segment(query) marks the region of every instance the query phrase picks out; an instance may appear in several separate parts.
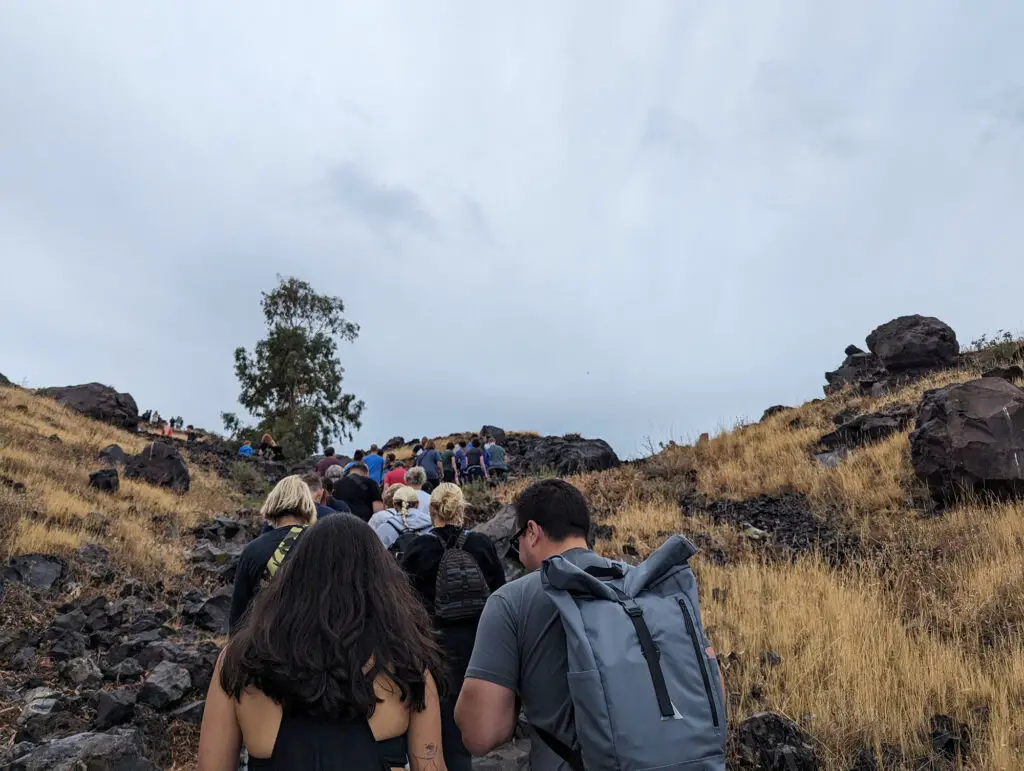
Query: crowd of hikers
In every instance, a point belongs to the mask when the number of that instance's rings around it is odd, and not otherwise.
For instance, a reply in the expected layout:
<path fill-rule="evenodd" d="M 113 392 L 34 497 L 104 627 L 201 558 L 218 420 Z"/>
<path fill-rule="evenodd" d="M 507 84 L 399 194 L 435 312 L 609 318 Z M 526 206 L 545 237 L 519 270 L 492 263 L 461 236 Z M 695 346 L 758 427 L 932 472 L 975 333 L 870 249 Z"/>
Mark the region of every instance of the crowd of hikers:
<path fill-rule="evenodd" d="M 726 703 L 714 652 L 704 635 L 689 558 L 695 551 L 686 539 L 675 535 L 641 564 L 633 567 L 600 556 L 590 549 L 591 515 L 583 493 L 561 479 L 534 482 L 515 499 L 516 528 L 509 547 L 529 573 L 509 583 L 492 538 L 466 528 L 463 483 L 507 472 L 507 455 L 496 443 L 475 439 L 438 450 L 432 441 L 419 443 L 409 466 L 373 447 L 345 465 L 329 450 L 313 472 L 280 480 L 263 503 L 264 531 L 244 548 L 237 567 L 230 616 L 230 638 L 217 664 L 206 702 L 199 749 L 199 771 L 234 771 L 247 763 L 248 769 L 469 771 L 473 755 L 483 755 L 512 739 L 522 712 L 531 737 L 531 768 L 535 771 L 604 771 L 648 768 L 723 771 Z"/>

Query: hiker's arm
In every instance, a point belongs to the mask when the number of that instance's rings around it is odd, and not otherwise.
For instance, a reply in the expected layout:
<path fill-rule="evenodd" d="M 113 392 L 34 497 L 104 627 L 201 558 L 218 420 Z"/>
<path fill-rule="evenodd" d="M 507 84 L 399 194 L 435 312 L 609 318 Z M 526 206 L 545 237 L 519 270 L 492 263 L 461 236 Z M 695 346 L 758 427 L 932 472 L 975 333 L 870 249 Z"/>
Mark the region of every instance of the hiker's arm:
<path fill-rule="evenodd" d="M 198 771 L 237 771 L 242 738 L 234 706 L 235 702 L 221 687 L 220 680 L 223 652 L 215 668 L 208 691 L 204 711 L 198 753 Z"/>
<path fill-rule="evenodd" d="M 435 682 L 431 674 L 427 671 L 425 686 L 425 708 L 418 712 L 411 712 L 408 733 L 408 750 L 410 771 L 447 771 L 442 750 L 442 732 L 439 699 Z"/>
<path fill-rule="evenodd" d="M 461 732 L 464 745 L 474 756 L 482 756 L 511 739 L 516 724 L 515 694 L 512 690 L 488 681 L 466 677 L 455 708 L 455 720 Z"/>
<path fill-rule="evenodd" d="M 479 756 L 506 742 L 512 737 L 516 722 L 515 696 L 519 675 L 519 652 L 516 617 L 504 596 L 493 593 L 488 600 L 480 619 L 474 648 L 455 710 L 455 720 L 461 731 L 464 744 L 471 753 Z"/>

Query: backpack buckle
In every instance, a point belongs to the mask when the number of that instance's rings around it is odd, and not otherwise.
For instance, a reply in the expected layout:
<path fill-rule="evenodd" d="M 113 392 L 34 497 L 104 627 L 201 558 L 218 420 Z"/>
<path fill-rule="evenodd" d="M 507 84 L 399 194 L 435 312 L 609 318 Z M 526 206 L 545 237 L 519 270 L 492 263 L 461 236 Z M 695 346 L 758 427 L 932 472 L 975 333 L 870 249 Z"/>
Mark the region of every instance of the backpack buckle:
<path fill-rule="evenodd" d="M 631 618 L 639 618 L 643 616 L 643 609 L 634 601 L 623 601 L 622 605 L 624 609 Z"/>

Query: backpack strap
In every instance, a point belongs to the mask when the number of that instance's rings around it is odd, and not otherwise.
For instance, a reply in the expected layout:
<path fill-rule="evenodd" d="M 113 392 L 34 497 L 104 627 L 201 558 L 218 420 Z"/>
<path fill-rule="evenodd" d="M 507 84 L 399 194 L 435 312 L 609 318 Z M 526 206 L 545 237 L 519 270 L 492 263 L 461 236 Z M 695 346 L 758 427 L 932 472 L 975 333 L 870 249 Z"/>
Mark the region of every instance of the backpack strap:
<path fill-rule="evenodd" d="M 453 548 L 460 550 L 464 550 L 465 544 L 471 531 L 465 530 L 460 535 L 457 540 Z"/>
<path fill-rule="evenodd" d="M 399 536 L 400 535 L 407 530 L 403 529 L 400 529 L 395 523 L 392 519 L 386 520 L 386 524 L 390 525 L 396 532 Z"/>
<path fill-rule="evenodd" d="M 585 771 L 582 757 L 582 753 L 579 748 L 573 749 L 560 740 L 552 734 L 536 725 L 531 724 L 532 729 L 538 737 L 574 771 Z"/>
<path fill-rule="evenodd" d="M 281 541 L 268 561 L 265 568 L 261 579 L 261 583 L 266 585 L 274 576 L 297 539 L 305 530 L 307 526 L 293 526 Z"/>

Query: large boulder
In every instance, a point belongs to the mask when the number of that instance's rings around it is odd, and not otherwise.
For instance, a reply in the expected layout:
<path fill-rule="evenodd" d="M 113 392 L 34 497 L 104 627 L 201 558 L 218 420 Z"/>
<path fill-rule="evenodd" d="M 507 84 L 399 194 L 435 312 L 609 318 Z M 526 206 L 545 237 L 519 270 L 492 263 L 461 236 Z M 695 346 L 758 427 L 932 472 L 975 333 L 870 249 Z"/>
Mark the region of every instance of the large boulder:
<path fill-rule="evenodd" d="M 119 491 L 119 478 L 117 470 L 113 468 L 104 468 L 91 473 L 89 476 L 89 487 L 95 488 L 101 491 L 113 493 Z"/>
<path fill-rule="evenodd" d="M 886 371 L 880 359 L 875 354 L 863 351 L 855 346 L 851 345 L 846 348 L 846 357 L 840 367 L 833 371 L 824 373 L 827 383 L 825 387 L 826 395 L 842 389 L 845 385 L 859 385 L 866 382 L 873 383 L 886 376 Z"/>
<path fill-rule="evenodd" d="M 21 582 L 33 589 L 42 590 L 50 590 L 57 586 L 66 578 L 68 571 L 67 563 L 63 558 L 51 555 L 35 554 L 13 556 L 5 573 L 5 578 Z"/>
<path fill-rule="evenodd" d="M 385 452 L 396 449 L 405 445 L 406 443 L 404 438 L 400 436 L 395 436 L 388 440 L 384 445 L 382 449 Z"/>
<path fill-rule="evenodd" d="M 145 758 L 142 734 L 135 729 L 118 728 L 106 733 L 87 732 L 77 734 L 30 749 L 26 754 L 12 759 L 2 767 L 14 771 L 46 771 L 82 769 L 89 771 L 157 771 L 157 766 Z"/>
<path fill-rule="evenodd" d="M 877 356 L 889 372 L 896 373 L 912 370 L 945 368 L 955 364 L 959 353 L 959 344 L 953 329 L 937 318 L 917 315 L 911 315 L 897 318 L 878 327 L 868 335 L 866 341 L 871 352 Z"/>
<path fill-rule="evenodd" d="M 103 448 L 98 455 L 98 459 L 107 463 L 108 467 L 112 467 L 125 462 L 127 456 L 123 449 L 118 444 L 112 444 Z"/>
<path fill-rule="evenodd" d="M 38 394 L 51 397 L 66 407 L 94 419 L 102 421 L 133 432 L 137 430 L 140 418 L 136 402 L 130 394 L 118 392 L 109 386 L 98 383 L 90 383 L 81 385 L 40 389 Z"/>
<path fill-rule="evenodd" d="M 518 531 L 515 508 L 510 505 L 505 505 L 489 520 L 475 528 L 474 531 L 489 536 L 493 542 L 498 556 L 502 561 L 507 580 L 514 580 L 523 575 L 526 571 L 519 559 L 518 544 L 513 543 L 513 537 Z"/>
<path fill-rule="evenodd" d="M 124 477 L 130 479 L 141 479 L 150 484 L 169 488 L 178 492 L 188 492 L 190 484 L 188 466 L 176 447 L 156 440 L 145 447 L 142 452 L 125 460 Z"/>
<path fill-rule="evenodd" d="M 181 665 L 166 660 L 157 664 L 143 685 L 138 695 L 138 701 L 158 709 L 165 709 L 173 706 L 180 702 L 185 693 L 192 687 L 192 680 L 189 671 Z"/>
<path fill-rule="evenodd" d="M 1024 390 L 1001 378 L 984 378 L 925 392 L 920 407 L 915 430 L 910 436 L 912 463 L 917 477 L 926 482 L 937 502 L 946 503 L 968 492 L 984 492 L 1015 497 L 1024 495 Z"/>
<path fill-rule="evenodd" d="M 490 436 L 496 441 L 498 445 L 503 446 L 506 444 L 507 440 L 506 432 L 501 428 L 493 425 L 483 425 L 480 431 L 480 436 L 485 437 Z"/>
<path fill-rule="evenodd" d="M 537 437 L 520 435 L 507 438 L 506 447 L 510 456 L 510 464 L 515 471 L 528 474 L 553 473 L 563 476 L 572 474 L 611 469 L 621 464 L 615 452 L 606 441 L 598 439 L 584 439 L 576 436 L 564 437 Z"/>

